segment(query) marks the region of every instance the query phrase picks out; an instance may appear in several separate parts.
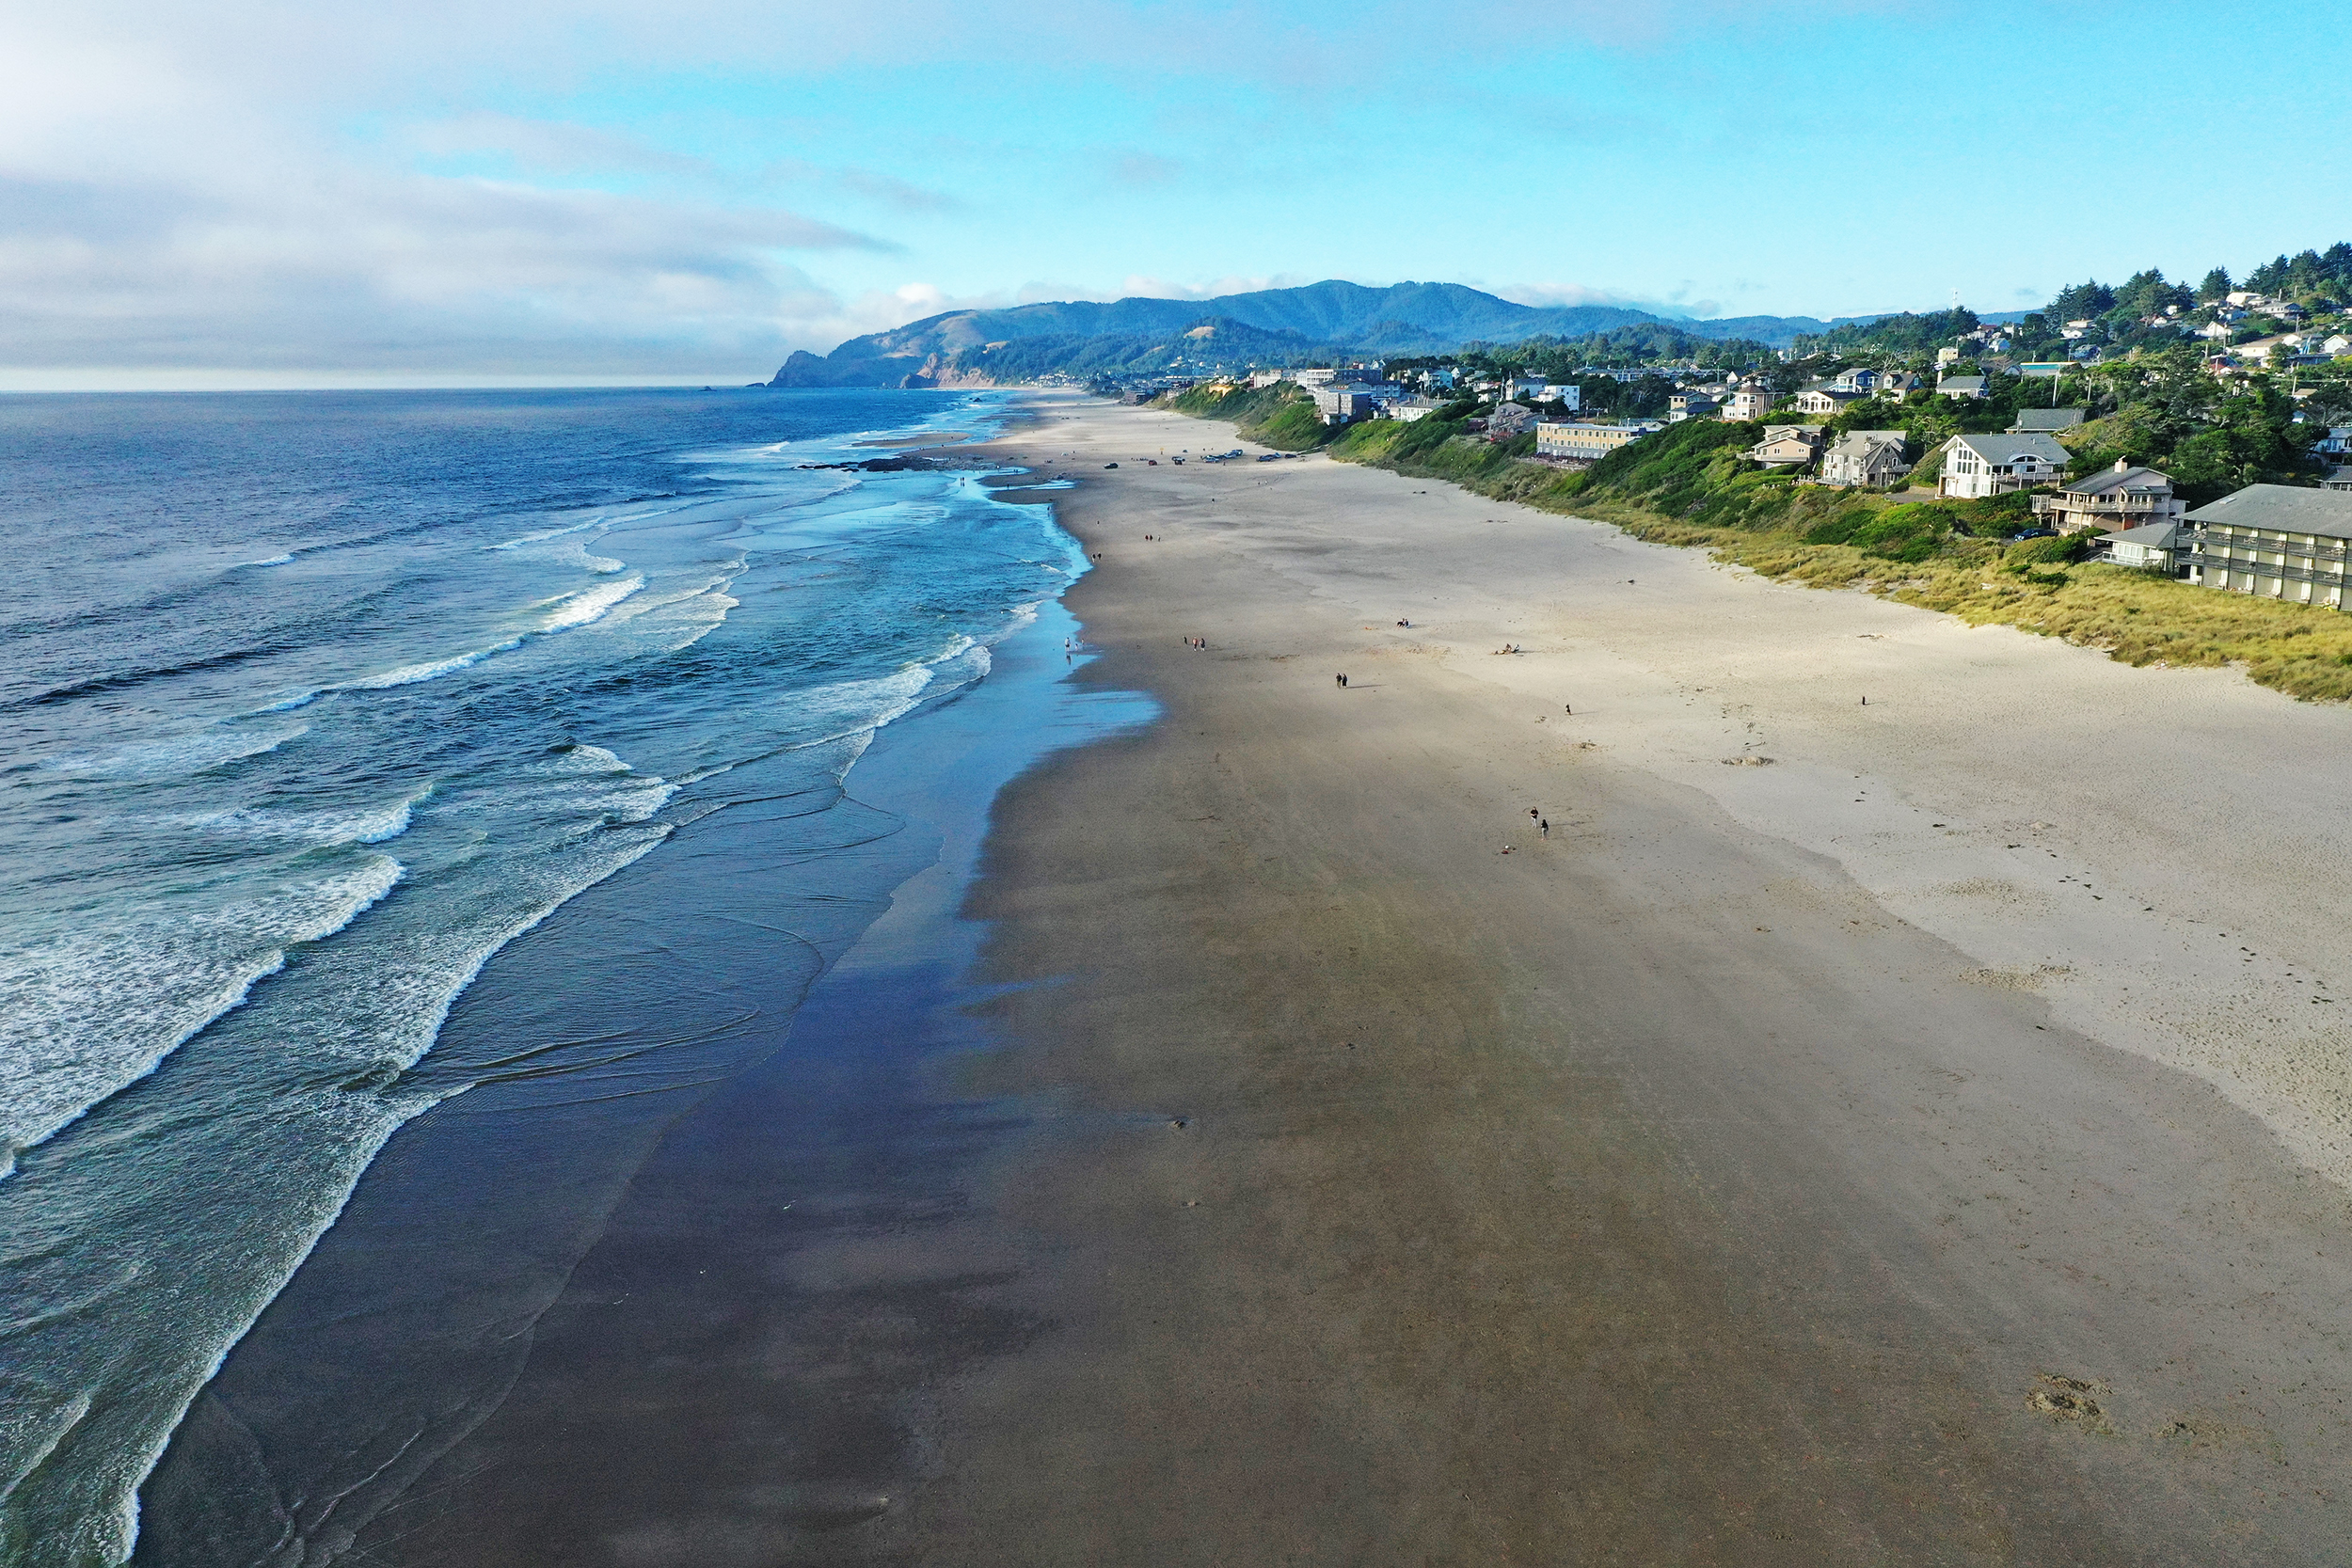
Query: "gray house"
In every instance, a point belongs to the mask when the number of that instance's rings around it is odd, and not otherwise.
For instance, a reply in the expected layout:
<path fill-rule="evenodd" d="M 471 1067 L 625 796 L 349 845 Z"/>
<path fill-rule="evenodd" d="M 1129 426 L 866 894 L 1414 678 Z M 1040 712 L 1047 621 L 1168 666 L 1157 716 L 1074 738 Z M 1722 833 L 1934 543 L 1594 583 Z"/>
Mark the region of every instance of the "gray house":
<path fill-rule="evenodd" d="M 1821 455 L 1820 477 L 1825 483 L 1872 487 L 1890 485 L 1906 477 L 1912 465 L 1904 458 L 1905 433 L 1899 430 L 1883 431 L 1851 431 L 1830 446 Z"/>
<path fill-rule="evenodd" d="M 2086 411 L 2076 406 L 2017 410 L 2008 434 L 2036 433 L 2054 434 L 2074 428 L 2084 421 Z"/>

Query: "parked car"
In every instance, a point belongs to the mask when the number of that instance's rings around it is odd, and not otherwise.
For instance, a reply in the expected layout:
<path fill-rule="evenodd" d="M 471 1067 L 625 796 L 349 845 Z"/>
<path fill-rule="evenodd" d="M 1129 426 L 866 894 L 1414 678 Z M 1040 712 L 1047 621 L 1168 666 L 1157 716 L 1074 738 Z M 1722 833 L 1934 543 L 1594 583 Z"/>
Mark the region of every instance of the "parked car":
<path fill-rule="evenodd" d="M 1105 469 L 1116 469 L 1120 466 L 1117 463 L 1113 462 L 1104 465 Z"/>

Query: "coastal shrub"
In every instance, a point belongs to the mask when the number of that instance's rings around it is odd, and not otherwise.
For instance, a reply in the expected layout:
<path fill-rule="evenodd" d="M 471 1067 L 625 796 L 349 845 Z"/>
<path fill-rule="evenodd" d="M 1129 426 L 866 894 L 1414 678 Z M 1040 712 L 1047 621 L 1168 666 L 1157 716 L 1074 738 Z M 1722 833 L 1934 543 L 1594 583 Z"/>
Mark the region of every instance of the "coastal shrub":
<path fill-rule="evenodd" d="M 1260 444 L 1280 451 L 1309 451 L 1324 443 L 1331 431 L 1311 401 L 1290 403 L 1244 433 Z"/>
<path fill-rule="evenodd" d="M 1949 511 L 1931 503 L 1899 503 L 1868 519 L 1853 531 L 1849 540 L 1872 557 L 1915 563 L 1926 561 L 1938 553 L 1952 531 Z"/>
<path fill-rule="evenodd" d="M 2095 545 L 2095 537 L 2087 532 L 2081 534 L 2049 537 L 2025 541 L 2009 546 L 2003 562 L 2010 571 L 2023 572 L 2034 566 L 2048 565 L 2062 566 L 2084 559 Z"/>
<path fill-rule="evenodd" d="M 1957 529 L 1980 538 L 2009 538 L 2034 526 L 2030 492 L 2018 491 L 2000 496 L 1940 503 L 1947 507 Z"/>

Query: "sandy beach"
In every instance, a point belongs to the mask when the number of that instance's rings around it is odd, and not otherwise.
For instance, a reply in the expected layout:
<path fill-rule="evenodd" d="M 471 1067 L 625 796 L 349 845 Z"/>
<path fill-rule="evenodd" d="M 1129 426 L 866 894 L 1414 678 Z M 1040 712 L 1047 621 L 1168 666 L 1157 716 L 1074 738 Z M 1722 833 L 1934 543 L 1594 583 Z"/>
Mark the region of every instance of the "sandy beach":
<path fill-rule="evenodd" d="M 920 1454 L 899 1504 L 807 1560 L 971 1562 L 2312 1562 L 2336 1560 L 2344 1533 L 2347 1081 L 2341 916 L 2352 715 L 2287 702 L 2226 673 L 2129 669 L 2089 651 L 1847 594 L 1778 586 L 1594 526 L 1323 459 L 1172 466 L 1166 456 L 1232 447 L 1231 430 L 1152 411 L 1069 404 L 1016 452 L 1081 480 L 1056 502 L 1101 566 L 1068 599 L 1104 656 L 1081 679 L 1153 694 L 1165 715 L 1150 731 L 1050 760 L 1000 798 L 974 912 L 993 922 L 981 969 L 1001 1049 L 975 1059 L 970 1089 L 1055 1106 L 1051 1125 L 994 1164 L 956 1257 L 1018 1242 L 1023 1265 L 989 1278 L 988 1300 L 1049 1326 L 909 1404 Z"/>
<path fill-rule="evenodd" d="M 2129 669 L 2080 649 L 1847 594 L 1784 587 L 1590 525 L 1330 461 L 1168 462 L 1236 444 L 1230 430 L 1152 411 L 1046 396 L 994 452 L 1001 499 L 1052 503 L 1098 567 L 1000 654 L 991 680 L 916 724 L 886 729 L 849 780 L 855 811 L 916 874 L 803 1000 L 755 931 L 791 923 L 794 803 L 721 814 L 568 906 L 464 1000 L 452 1037 L 501 1040 L 550 1006 L 542 976 L 630 954 L 628 996 L 694 998 L 741 1052 L 619 1121 L 552 1078 L 477 1089 L 418 1119 L 380 1157 L 326 1243 L 216 1378 L 153 1484 L 139 1562 L 251 1561 L 211 1543 L 287 1539 L 403 1568 L 773 1568 L 777 1564 L 2274 1564 L 2340 1562 L 2346 1526 L 2347 1085 L 2337 877 L 2352 714 L 2294 704 L 2225 673 Z M 577 988 L 552 1037 L 599 1037 L 611 983 Z"/>

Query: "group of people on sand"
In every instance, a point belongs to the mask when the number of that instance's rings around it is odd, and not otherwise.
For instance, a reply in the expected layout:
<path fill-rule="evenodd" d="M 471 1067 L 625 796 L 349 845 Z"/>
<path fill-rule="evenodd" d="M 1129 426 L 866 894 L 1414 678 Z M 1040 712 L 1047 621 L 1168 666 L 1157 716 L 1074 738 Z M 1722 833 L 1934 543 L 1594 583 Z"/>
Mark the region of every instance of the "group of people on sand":
<path fill-rule="evenodd" d="M 1198 650 L 1205 650 L 1207 646 L 1205 639 L 1195 637 L 1187 637 L 1184 641 L 1188 647 Z"/>
<path fill-rule="evenodd" d="M 1529 813 L 1532 825 L 1536 827 L 1541 837 L 1549 839 L 1549 822 L 1541 814 L 1539 809 L 1531 807 Z M 1506 843 L 1498 853 L 1507 855 L 1515 852 L 1515 847 Z"/>
<path fill-rule="evenodd" d="M 1494 651 L 1499 655 L 1514 655 L 1522 654 L 1524 651 L 1518 644 L 1507 643 Z"/>

